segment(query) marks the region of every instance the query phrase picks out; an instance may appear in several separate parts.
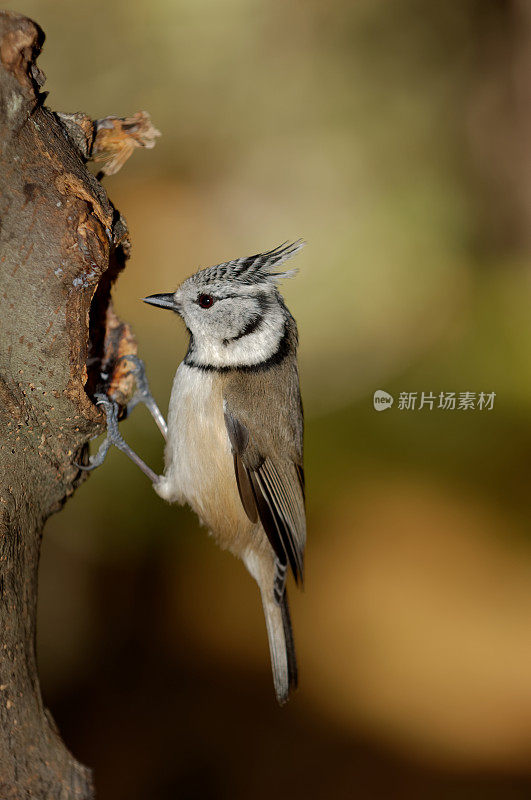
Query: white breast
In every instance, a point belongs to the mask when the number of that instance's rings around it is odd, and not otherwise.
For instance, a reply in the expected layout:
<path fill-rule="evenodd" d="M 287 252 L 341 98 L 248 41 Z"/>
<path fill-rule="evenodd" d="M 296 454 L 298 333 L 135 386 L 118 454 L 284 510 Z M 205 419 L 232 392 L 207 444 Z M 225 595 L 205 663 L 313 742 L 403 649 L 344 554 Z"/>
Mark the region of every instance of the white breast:
<path fill-rule="evenodd" d="M 188 503 L 222 544 L 232 549 L 238 535 L 249 529 L 249 523 L 240 501 L 235 478 L 232 453 L 224 421 L 222 389 L 220 374 L 186 366 L 183 362 L 176 372 L 171 395 L 168 416 L 168 440 L 165 452 L 165 475 L 156 488 L 159 495 L 170 502 Z"/>

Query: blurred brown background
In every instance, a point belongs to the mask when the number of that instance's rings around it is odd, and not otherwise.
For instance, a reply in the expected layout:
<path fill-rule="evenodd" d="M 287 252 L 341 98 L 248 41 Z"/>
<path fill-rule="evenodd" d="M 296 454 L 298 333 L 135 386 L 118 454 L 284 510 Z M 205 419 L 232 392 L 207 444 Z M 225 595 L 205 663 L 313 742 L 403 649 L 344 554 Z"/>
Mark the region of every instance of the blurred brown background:
<path fill-rule="evenodd" d="M 301 688 L 285 709 L 275 707 L 264 626 L 257 590 L 241 565 L 213 546 L 189 510 L 166 506 L 125 457 L 115 451 L 47 527 L 42 551 L 38 648 L 44 696 L 75 755 L 95 769 L 100 800 L 188 798 L 528 798 L 531 794 L 531 319 L 529 315 L 531 227 L 531 5 L 523 0 L 285 2 L 281 0 L 96 0 L 90 4 L 29 0 L 19 8 L 42 25 L 48 39 L 39 63 L 46 73 L 50 107 L 64 111 L 82 110 L 95 118 L 147 109 L 163 134 L 154 151 L 137 152 L 119 175 L 104 180 L 112 199 L 128 219 L 133 241 L 133 258 L 115 288 L 115 306 L 135 329 L 156 397 L 165 412 L 173 373 L 186 348 L 183 325 L 138 301 L 147 294 L 171 290 L 193 270 L 303 236 L 309 244 L 298 259 L 299 276 L 283 286 L 287 302 L 299 322 L 301 376 L 307 419 L 306 456 L 309 526 L 306 592 L 291 595 L 301 673 Z M 373 411 L 371 394 L 380 387 L 389 391 L 495 391 L 493 411 Z M 129 441 L 158 470 L 162 465 L 162 439 L 143 409 L 122 426 Z"/>

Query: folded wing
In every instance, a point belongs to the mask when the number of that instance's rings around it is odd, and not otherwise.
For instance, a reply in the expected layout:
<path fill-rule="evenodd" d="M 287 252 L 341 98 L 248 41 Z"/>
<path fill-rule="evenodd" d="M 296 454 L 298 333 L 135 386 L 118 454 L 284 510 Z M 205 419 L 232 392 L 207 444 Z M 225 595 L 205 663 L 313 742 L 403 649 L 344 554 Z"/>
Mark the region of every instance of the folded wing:
<path fill-rule="evenodd" d="M 248 518 L 253 522 L 260 520 L 280 564 L 285 566 L 289 563 L 296 581 L 303 580 L 303 561 L 306 531 L 304 500 L 304 476 L 302 465 L 278 455 L 273 456 L 260 453 L 253 447 L 252 436 L 244 425 L 227 410 L 224 417 L 233 452 L 235 473 L 239 494 Z"/>

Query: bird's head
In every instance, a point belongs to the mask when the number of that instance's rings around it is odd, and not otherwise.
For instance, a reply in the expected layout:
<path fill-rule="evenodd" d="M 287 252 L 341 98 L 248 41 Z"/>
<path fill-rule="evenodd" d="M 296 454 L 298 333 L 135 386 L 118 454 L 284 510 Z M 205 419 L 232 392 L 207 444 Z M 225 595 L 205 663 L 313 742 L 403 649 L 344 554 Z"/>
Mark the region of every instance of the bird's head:
<path fill-rule="evenodd" d="M 287 320 L 291 318 L 277 287 L 277 281 L 295 272 L 275 272 L 276 268 L 293 256 L 305 245 L 301 240 L 293 244 L 283 245 L 268 252 L 228 262 L 200 270 L 183 282 L 174 293 L 153 295 L 143 299 L 147 303 L 174 311 L 182 317 L 191 336 L 190 347 L 185 361 L 198 367 L 220 369 L 259 364 L 274 356 L 285 334 Z"/>

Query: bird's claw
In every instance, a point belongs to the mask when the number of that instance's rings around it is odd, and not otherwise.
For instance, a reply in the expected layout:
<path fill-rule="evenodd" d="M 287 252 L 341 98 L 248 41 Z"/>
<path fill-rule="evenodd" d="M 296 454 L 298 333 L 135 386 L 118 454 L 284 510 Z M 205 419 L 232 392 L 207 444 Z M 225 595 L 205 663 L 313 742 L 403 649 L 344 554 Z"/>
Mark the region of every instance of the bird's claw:
<path fill-rule="evenodd" d="M 98 451 L 94 456 L 90 457 L 88 465 L 75 464 L 81 470 L 90 471 L 103 463 L 112 444 L 129 457 L 149 478 L 155 484 L 159 478 L 126 443 L 119 430 L 118 421 L 120 405 L 103 393 L 97 393 L 94 397 L 96 404 L 102 406 L 105 410 L 107 426 L 107 434 Z M 136 391 L 126 408 L 124 416 L 127 416 L 138 403 L 142 403 L 146 405 L 165 439 L 167 435 L 167 425 L 150 391 L 143 361 L 136 355 L 123 356 L 118 360 L 130 360 L 133 364 L 133 368 L 129 373 L 135 375 Z"/>
<path fill-rule="evenodd" d="M 145 365 L 141 358 L 134 354 L 121 356 L 117 361 L 131 361 L 134 366 L 127 374 L 131 374 L 135 377 L 136 391 L 129 403 L 126 410 L 127 415 L 141 402 L 148 404 L 152 397 L 146 374 Z"/>
<path fill-rule="evenodd" d="M 95 455 L 89 457 L 89 463 L 85 466 L 74 461 L 74 465 L 79 469 L 87 472 L 91 471 L 97 467 L 102 465 L 106 457 L 108 451 L 111 445 L 110 441 L 106 438 Z"/>
<path fill-rule="evenodd" d="M 151 392 L 147 378 L 145 364 L 139 356 L 133 354 L 122 356 L 117 360 L 123 360 L 130 361 L 135 366 L 127 373 L 135 376 L 136 390 L 126 409 L 126 416 L 128 416 L 135 407 L 141 403 L 147 407 L 165 439 L 167 435 L 167 425 L 161 412 Z"/>
<path fill-rule="evenodd" d="M 106 415 L 107 429 L 107 434 L 98 451 L 95 455 L 90 457 L 88 465 L 82 465 L 75 463 L 75 466 L 84 471 L 90 471 L 102 465 L 111 446 L 113 445 L 119 449 L 126 451 L 128 447 L 119 430 L 118 423 L 119 407 L 117 403 L 103 394 L 95 394 L 96 405 L 103 406 Z"/>

